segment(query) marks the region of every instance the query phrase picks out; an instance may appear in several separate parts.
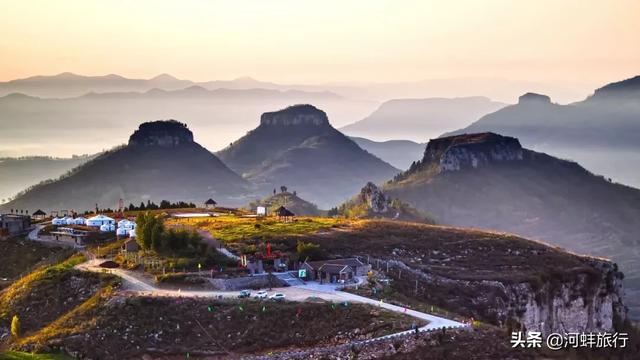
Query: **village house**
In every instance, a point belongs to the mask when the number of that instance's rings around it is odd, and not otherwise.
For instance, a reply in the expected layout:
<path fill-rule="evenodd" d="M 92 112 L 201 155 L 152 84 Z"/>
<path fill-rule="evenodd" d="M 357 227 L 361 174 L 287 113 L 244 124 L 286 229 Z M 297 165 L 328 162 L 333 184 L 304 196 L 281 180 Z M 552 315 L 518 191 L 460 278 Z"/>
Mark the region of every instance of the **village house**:
<path fill-rule="evenodd" d="M 324 283 L 347 282 L 351 281 L 357 276 L 365 276 L 372 267 L 369 265 L 365 264 L 356 258 L 346 258 L 342 259 L 338 259 L 319 261 L 306 261 L 301 265 L 301 269 L 306 269 L 306 280 L 317 281 Z"/>
<path fill-rule="evenodd" d="M 132 238 L 124 242 L 124 243 L 122 246 L 122 251 L 127 252 L 135 252 L 139 251 L 139 246 L 136 240 Z"/>
<path fill-rule="evenodd" d="M 11 214 L 4 214 L 0 216 L 0 236 L 7 236 L 19 234 L 24 232 L 31 227 L 31 217 L 27 215 Z"/>

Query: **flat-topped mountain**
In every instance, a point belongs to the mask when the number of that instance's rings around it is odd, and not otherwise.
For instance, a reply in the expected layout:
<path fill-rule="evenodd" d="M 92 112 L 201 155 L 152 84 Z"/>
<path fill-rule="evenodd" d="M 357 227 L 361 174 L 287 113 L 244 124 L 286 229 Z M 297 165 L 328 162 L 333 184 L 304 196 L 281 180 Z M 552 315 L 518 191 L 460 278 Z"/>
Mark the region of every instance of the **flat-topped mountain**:
<path fill-rule="evenodd" d="M 167 121 L 157 121 L 144 123 L 140 125 L 139 129 L 132 134 L 129 140 L 129 146 L 154 146 L 172 148 L 193 143 L 193 134 L 185 125 L 174 120 Z"/>
<path fill-rule="evenodd" d="M 640 190 L 613 183 L 589 172 L 576 163 L 559 159 L 523 148 L 517 139 L 490 133 L 446 137 L 434 140 L 427 145 L 423 159 L 385 185 L 384 190 L 390 197 L 397 198 L 433 215 L 437 223 L 513 232 L 530 238 L 543 240 L 579 253 L 609 257 L 616 260 L 626 274 L 626 283 L 632 290 L 640 290 L 640 245 L 637 235 L 640 231 Z"/>
<path fill-rule="evenodd" d="M 295 105 L 282 110 L 263 114 L 259 126 L 217 154 L 229 167 L 266 190 L 284 185 L 297 189 L 311 201 L 324 208 L 328 208 L 347 199 L 368 181 L 379 182 L 396 174 L 399 170 L 362 149 L 358 145 L 331 126 L 326 113 L 310 105 Z"/>
<path fill-rule="evenodd" d="M 484 116 L 472 124 L 455 131 L 446 133 L 442 136 L 458 135 L 467 133 L 490 132 L 517 137 L 526 147 L 564 158 L 572 159 L 594 172 L 636 187 L 640 187 L 640 113 L 640 75 L 636 77 L 607 85 L 595 90 L 594 94 L 583 101 L 565 105 L 556 104 L 546 95 L 528 93 L 521 96 L 518 103 Z"/>
<path fill-rule="evenodd" d="M 131 136 L 128 145 L 113 149 L 76 168 L 66 175 L 56 180 L 46 181 L 23 192 L 14 200 L 5 205 L 6 208 L 57 210 L 63 209 L 80 211 L 94 208 L 96 204 L 103 208 L 116 208 L 120 198 L 126 203 L 138 203 L 149 200 L 157 201 L 164 199 L 174 201 L 185 201 L 201 203 L 208 198 L 212 197 L 224 204 L 239 204 L 245 201 L 243 197 L 248 183 L 231 170 L 214 155 L 193 140 L 193 135 L 186 125 L 174 120 L 143 123 Z"/>

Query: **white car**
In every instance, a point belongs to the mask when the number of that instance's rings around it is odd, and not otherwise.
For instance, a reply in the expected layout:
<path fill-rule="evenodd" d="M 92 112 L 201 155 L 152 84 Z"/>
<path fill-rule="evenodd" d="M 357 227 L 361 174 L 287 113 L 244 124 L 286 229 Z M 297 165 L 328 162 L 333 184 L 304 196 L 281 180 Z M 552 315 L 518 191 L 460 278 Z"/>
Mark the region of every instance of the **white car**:
<path fill-rule="evenodd" d="M 269 296 L 268 295 L 267 291 L 259 291 L 255 294 L 254 298 L 259 299 L 265 299 Z"/>
<path fill-rule="evenodd" d="M 284 301 L 285 299 L 285 295 L 281 293 L 275 293 L 269 297 L 270 300 L 277 301 Z"/>

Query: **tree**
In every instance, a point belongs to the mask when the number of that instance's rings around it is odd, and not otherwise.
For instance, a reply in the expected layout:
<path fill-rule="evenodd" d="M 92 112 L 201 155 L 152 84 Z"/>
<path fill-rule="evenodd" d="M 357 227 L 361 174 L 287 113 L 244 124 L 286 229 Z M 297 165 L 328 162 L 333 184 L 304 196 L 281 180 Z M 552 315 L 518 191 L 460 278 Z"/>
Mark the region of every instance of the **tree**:
<path fill-rule="evenodd" d="M 280 187 L 281 192 L 283 193 L 287 191 L 287 187 L 283 185 L 283 186 Z"/>
<path fill-rule="evenodd" d="M 11 326 L 11 335 L 15 337 L 16 338 L 20 337 L 21 333 L 21 324 L 18 315 L 14 315 L 12 319 Z"/>
<path fill-rule="evenodd" d="M 334 207 L 330 209 L 327 214 L 329 217 L 333 217 L 338 215 L 339 211 L 338 213 L 338 208 L 336 207 Z"/>
<path fill-rule="evenodd" d="M 147 212 L 144 213 L 139 215 L 136 220 L 136 227 L 137 241 L 141 248 L 145 250 L 149 250 L 152 249 L 157 251 L 161 248 L 162 238 L 164 231 L 164 226 L 161 217 Z"/>
<path fill-rule="evenodd" d="M 319 260 L 323 258 L 323 253 L 319 245 L 312 243 L 306 243 L 302 241 L 298 240 L 296 248 L 297 253 L 300 260 L 304 260 L 308 258 L 310 260 Z"/>

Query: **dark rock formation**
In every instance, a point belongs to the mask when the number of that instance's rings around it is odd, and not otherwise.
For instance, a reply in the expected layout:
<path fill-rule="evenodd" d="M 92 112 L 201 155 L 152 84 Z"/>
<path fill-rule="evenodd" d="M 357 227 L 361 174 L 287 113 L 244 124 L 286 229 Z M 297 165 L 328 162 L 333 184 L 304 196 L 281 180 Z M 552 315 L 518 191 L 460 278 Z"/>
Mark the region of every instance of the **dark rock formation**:
<path fill-rule="evenodd" d="M 369 182 L 361 189 L 360 196 L 363 203 L 367 204 L 371 211 L 375 213 L 383 213 L 388 211 L 388 201 L 384 194 L 375 184 Z"/>
<path fill-rule="evenodd" d="M 519 97 L 519 104 L 534 103 L 551 103 L 551 100 L 549 96 L 539 94 L 535 93 L 527 93 Z"/>
<path fill-rule="evenodd" d="M 193 133 L 188 129 L 186 125 L 175 120 L 168 120 L 166 121 L 156 121 L 143 123 L 139 127 L 131 136 L 129 140 L 129 145 L 154 146 L 167 147 L 169 148 L 178 146 L 182 144 L 193 143 Z"/>
<path fill-rule="evenodd" d="M 262 125 L 285 126 L 306 125 L 325 126 L 329 126 L 328 118 L 325 112 L 311 105 L 294 105 L 282 110 L 274 112 L 269 112 L 262 114 L 260 123 Z"/>
<path fill-rule="evenodd" d="M 478 134 L 455 136 L 431 140 L 428 144 L 422 162 L 426 164 L 429 163 L 437 163 L 440 171 L 455 171 L 469 167 L 475 168 L 484 166 L 490 163 L 508 161 L 515 161 L 523 159 L 523 151 L 518 139 L 511 137 L 507 137 L 492 133 L 482 133 Z"/>

